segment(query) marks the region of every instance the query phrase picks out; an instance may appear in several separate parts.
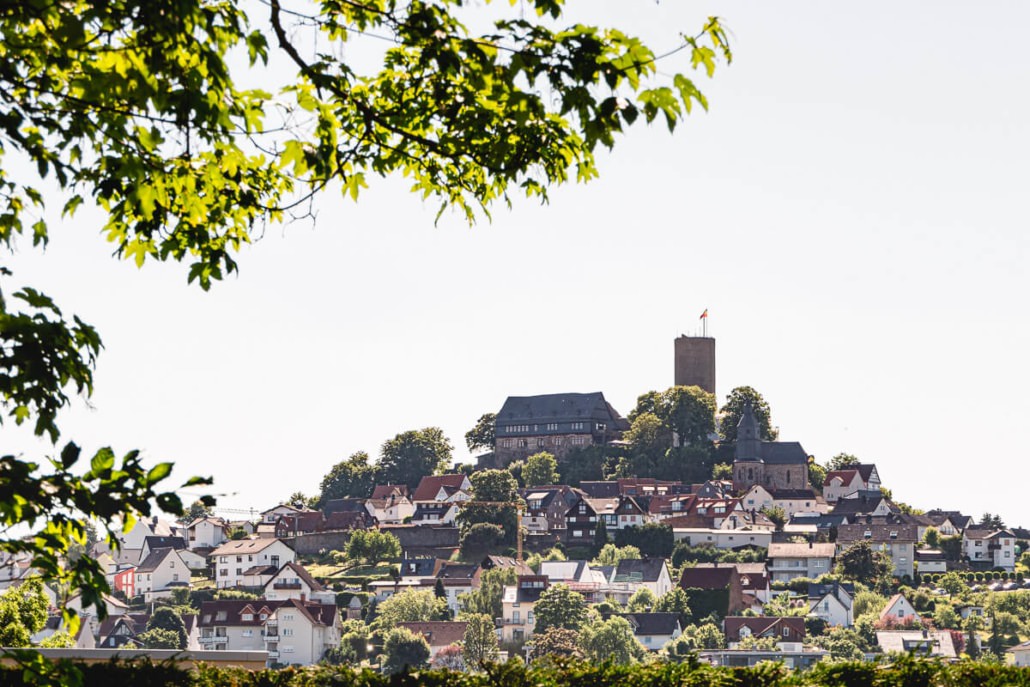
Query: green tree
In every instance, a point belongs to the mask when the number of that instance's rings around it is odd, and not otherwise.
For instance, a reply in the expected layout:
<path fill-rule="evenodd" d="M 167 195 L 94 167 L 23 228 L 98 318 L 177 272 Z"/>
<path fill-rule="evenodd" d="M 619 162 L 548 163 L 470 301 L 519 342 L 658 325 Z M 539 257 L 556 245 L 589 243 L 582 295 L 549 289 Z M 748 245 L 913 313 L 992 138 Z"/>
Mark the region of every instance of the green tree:
<path fill-rule="evenodd" d="M 486 413 L 481 415 L 474 427 L 465 434 L 465 440 L 469 453 L 474 453 L 493 450 L 495 443 L 495 437 L 496 413 Z"/>
<path fill-rule="evenodd" d="M 830 652 L 830 660 L 835 662 L 846 661 L 861 661 L 864 657 L 862 646 L 864 642 L 854 630 L 841 627 L 833 627 L 826 634 L 815 639 L 815 643 L 820 647 Z"/>
<path fill-rule="evenodd" d="M 429 427 L 424 429 L 406 431 L 385 442 L 381 448 L 379 461 L 376 472 L 376 480 L 381 483 L 406 484 L 412 488 L 417 486 L 422 477 L 442 473 L 450 462 L 453 447 L 440 428 Z"/>
<path fill-rule="evenodd" d="M 564 658 L 575 659 L 583 657 L 579 633 L 573 630 L 555 627 L 535 632 L 530 640 L 530 658 L 534 661 L 551 658 Z"/>
<path fill-rule="evenodd" d="M 558 484 L 560 477 L 557 468 L 557 461 L 553 454 L 546 452 L 539 452 L 528 457 L 522 472 L 523 481 L 526 487 Z"/>
<path fill-rule="evenodd" d="M 371 463 L 368 454 L 362 450 L 335 465 L 323 478 L 320 485 L 320 493 L 318 501 L 319 507 L 323 507 L 330 500 L 350 497 L 361 498 L 366 498 L 370 496 L 376 482 L 376 468 Z"/>
<path fill-rule="evenodd" d="M 505 531 L 501 526 L 486 522 L 480 522 L 467 527 L 462 533 L 460 540 L 460 548 L 462 557 L 466 560 L 470 560 L 500 549 L 506 541 Z"/>
<path fill-rule="evenodd" d="M 502 602 L 504 587 L 516 584 L 517 580 L 517 571 L 513 568 L 493 568 L 482 573 L 479 589 L 468 592 L 458 597 L 463 613 L 471 615 L 481 614 L 491 618 L 501 617 L 503 610 Z"/>
<path fill-rule="evenodd" d="M 993 530 L 1004 529 L 1005 525 L 1002 519 L 999 515 L 993 515 L 990 513 L 985 512 L 982 516 L 977 526 L 981 528 L 991 529 Z"/>
<path fill-rule="evenodd" d="M 475 472 L 470 479 L 472 483 L 472 500 L 464 503 L 457 520 L 464 533 L 468 533 L 473 526 L 480 524 L 487 524 L 501 527 L 503 536 L 501 542 L 514 543 L 517 529 L 517 507 L 513 505 L 502 505 L 521 503 L 518 491 L 518 484 L 514 477 L 506 470 L 496 469 L 488 469 Z"/>
<path fill-rule="evenodd" d="M 169 607 L 162 607 L 155 610 L 148 621 L 147 626 L 147 630 L 162 630 L 175 633 L 178 640 L 178 645 L 173 648 L 182 649 L 186 649 L 188 641 L 188 635 L 185 624 L 181 616 L 176 610 Z"/>
<path fill-rule="evenodd" d="M 598 519 L 595 530 L 594 537 L 594 550 L 599 554 L 605 546 L 609 545 L 609 539 L 606 525 L 603 519 Z"/>
<path fill-rule="evenodd" d="M 422 590 L 406 589 L 392 596 L 378 604 L 374 627 L 379 630 L 389 630 L 396 627 L 399 622 L 421 622 L 445 619 L 448 614 L 446 601 L 435 596 L 432 590 Z"/>
<path fill-rule="evenodd" d="M 43 584 L 39 578 L 32 578 L 16 587 L 10 587 L 0 595 L 0 647 L 25 647 L 29 646 L 31 636 L 42 630 L 47 621 L 49 601 L 43 590 Z"/>
<path fill-rule="evenodd" d="M 737 648 L 742 650 L 763 651 L 775 651 L 778 647 L 778 641 L 776 637 L 755 637 L 753 634 L 740 639 L 737 644 Z"/>
<path fill-rule="evenodd" d="M 534 607 L 535 621 L 535 632 L 542 632 L 550 628 L 561 628 L 578 631 L 587 620 L 587 605 L 583 596 L 577 592 L 571 591 L 566 584 L 556 584 L 545 590 L 540 596 Z"/>
<path fill-rule="evenodd" d="M 658 74 L 658 56 L 632 35 L 587 25 L 562 26 L 562 0 L 534 0 L 539 20 L 524 20 L 518 7 L 477 35 L 466 3 L 322 4 L 305 17 L 271 0 L 267 12 L 248 16 L 244 3 L 185 0 L 172 9 L 137 0 L 114 4 L 74 1 L 48 4 L 15 3 L 5 10 L 0 61 L 0 128 L 4 143 L 0 180 L 0 243 L 11 249 L 21 234 L 39 246 L 49 242 L 48 216 L 71 216 L 83 202 L 95 202 L 104 215 L 100 231 L 120 256 L 142 266 L 147 260 L 188 262 L 188 280 L 205 288 L 237 270 L 236 256 L 266 224 L 299 217 L 311 196 L 332 185 L 357 199 L 367 174 L 408 178 L 414 191 L 473 217 L 514 192 L 545 198 L 549 185 L 596 177 L 595 147 L 613 147 L 617 135 L 636 122 L 663 118 L 671 129 L 705 98 L 686 74 Z M 52 462 L 4 456 L 3 472 L 17 488 L 2 496 L 4 529 L 47 523 L 42 537 L 23 542 L 17 534 L 0 545 L 8 553 L 28 553 L 46 577 L 84 589 L 83 602 L 94 605 L 106 589 L 99 566 L 87 556 L 64 568 L 68 542 L 81 538 L 84 521 L 149 516 L 155 506 L 179 516 L 183 510 L 174 493 L 155 489 L 171 472 L 167 463 L 145 470 L 134 451 L 117 464 L 111 449 L 98 449 L 88 471 L 76 469 L 80 449 L 69 442 Z M 0 404 L 4 413 L 57 443 L 60 433 L 55 418 L 72 390 L 89 395 L 101 342 L 95 330 L 77 318 L 67 318 L 41 291 L 7 288 L 14 301 L 0 298 L 0 350 L 4 350 Z M 728 62 L 731 56 L 722 27 L 712 18 L 697 35 L 682 38 L 693 67 L 712 75 L 719 53 Z M 385 38 L 390 42 L 380 66 L 347 63 L 353 43 Z M 310 61 L 294 41 L 302 29 L 317 33 L 318 55 Z M 296 71 L 281 81 L 264 69 L 272 52 Z M 238 87 L 239 76 L 263 88 Z"/>
<path fill-rule="evenodd" d="M 737 437 L 737 428 L 746 405 L 750 403 L 758 424 L 759 438 L 765 441 L 773 441 L 777 438 L 778 433 L 771 423 L 771 411 L 769 405 L 758 391 L 749 386 L 741 386 L 733 389 L 728 396 L 725 404 L 720 410 L 719 433 L 722 444 L 735 445 Z"/>
<path fill-rule="evenodd" d="M 157 628 L 153 628 L 141 633 L 137 637 L 142 643 L 144 648 L 151 649 L 179 650 L 185 648 L 181 644 L 179 635 L 175 631 L 166 629 Z"/>
<path fill-rule="evenodd" d="M 761 511 L 774 525 L 777 532 L 782 532 L 787 522 L 788 518 L 786 513 L 782 507 L 773 505 L 775 506 L 767 506 L 762 508 Z"/>
<path fill-rule="evenodd" d="M 580 644 L 587 659 L 596 663 L 611 662 L 617 665 L 626 665 L 641 660 L 647 653 L 636 639 L 631 625 L 626 619 L 619 616 L 613 616 L 605 620 L 595 619 L 584 626 L 580 633 Z"/>
<path fill-rule="evenodd" d="M 66 630 L 60 630 L 40 641 L 39 646 L 42 648 L 71 648 L 75 647 L 76 643 L 75 639 Z"/>
<path fill-rule="evenodd" d="M 616 566 L 622 560 L 629 560 L 642 558 L 640 550 L 635 547 L 630 545 L 619 547 L 613 544 L 606 544 L 591 563 L 591 565 L 599 567 L 604 566 Z"/>
<path fill-rule="evenodd" d="M 839 453 L 831 458 L 827 465 L 827 470 L 832 471 L 843 470 L 854 466 L 860 464 L 859 458 L 851 454 L 845 453 Z"/>
<path fill-rule="evenodd" d="M 463 637 L 462 650 L 467 665 L 479 667 L 486 663 L 497 659 L 499 650 L 496 632 L 492 617 L 482 614 L 471 614 L 463 617 L 468 623 Z"/>
<path fill-rule="evenodd" d="M 712 480 L 732 480 L 733 474 L 732 464 L 728 463 L 718 463 L 713 467 L 712 476 Z"/>
<path fill-rule="evenodd" d="M 967 585 L 960 575 L 954 571 L 950 571 L 941 576 L 937 583 L 939 587 L 943 589 L 948 593 L 949 597 L 953 597 L 962 593 L 968 589 Z"/>
<path fill-rule="evenodd" d="M 947 603 L 938 602 L 934 610 L 933 617 L 933 623 L 936 628 L 941 629 L 959 629 L 961 625 L 961 618 L 952 605 Z"/>
<path fill-rule="evenodd" d="M 725 647 L 725 637 L 717 625 L 711 622 L 707 622 L 699 625 L 692 625 L 685 628 L 681 636 L 681 640 L 685 642 L 687 647 L 692 650 L 719 649 Z"/>
<path fill-rule="evenodd" d="M 634 454 L 646 456 L 654 460 L 665 453 L 672 445 L 672 432 L 654 412 L 640 412 L 633 419 L 629 430 L 623 434 L 623 438 L 630 446 Z"/>
<path fill-rule="evenodd" d="M 630 612 L 650 612 L 656 606 L 658 599 L 656 595 L 647 587 L 641 587 L 631 595 L 627 602 L 627 610 Z"/>
<path fill-rule="evenodd" d="M 364 561 L 367 565 L 374 565 L 380 562 L 401 558 L 401 545 L 396 536 L 391 533 L 373 529 L 365 530 L 358 529 L 351 532 L 345 548 L 345 554 L 348 559 Z"/>
<path fill-rule="evenodd" d="M 183 515 L 178 518 L 177 522 L 184 525 L 188 524 L 198 519 L 212 516 L 214 513 L 213 509 L 202 501 L 198 499 L 191 503 L 189 507 L 184 511 Z"/>
<path fill-rule="evenodd" d="M 893 569 L 893 564 L 890 558 L 880 551 L 874 551 L 867 542 L 862 541 L 852 545 L 838 556 L 836 572 L 843 577 L 869 585 L 876 585 L 889 578 Z"/>
<path fill-rule="evenodd" d="M 340 648 L 348 657 L 350 664 L 366 659 L 370 637 L 370 629 L 366 623 L 357 619 L 348 619 L 342 623 L 340 631 Z"/>
<path fill-rule="evenodd" d="M 405 628 L 395 628 L 386 634 L 383 650 L 383 672 L 387 674 L 395 674 L 410 669 L 416 669 L 422 667 L 428 662 L 430 655 L 430 648 L 427 641 L 420 635 L 416 634 Z"/>
<path fill-rule="evenodd" d="M 888 601 L 888 598 L 873 591 L 864 590 L 856 593 L 852 605 L 853 618 L 857 618 L 864 615 L 871 614 L 878 616 L 885 607 Z"/>
<path fill-rule="evenodd" d="M 660 597 L 654 609 L 657 612 L 670 612 L 679 614 L 681 627 L 685 627 L 688 623 L 691 617 L 691 610 L 689 604 L 689 596 L 682 588 L 676 587 Z"/>
<path fill-rule="evenodd" d="M 808 463 L 808 468 L 809 484 L 812 489 L 821 494 L 822 493 L 827 471 L 826 467 L 816 462 L 810 456 Z"/>
<path fill-rule="evenodd" d="M 661 420 L 665 428 L 675 434 L 680 445 L 694 447 L 709 448 L 716 429 L 715 421 L 716 403 L 713 395 L 696 386 L 675 386 L 653 397 L 654 409 L 648 407 L 653 399 L 646 394 L 638 400 L 638 411 L 651 412 Z M 643 408 L 640 400 L 645 398 Z"/>
<path fill-rule="evenodd" d="M 615 545 L 621 547 L 630 546 L 635 547 L 643 557 L 670 558 L 675 544 L 674 535 L 671 527 L 657 522 L 652 522 L 639 526 L 627 527 L 616 530 Z"/>
<path fill-rule="evenodd" d="M 924 541 L 929 548 L 936 549 L 940 546 L 940 539 L 941 539 L 939 530 L 935 527 L 927 527 L 924 537 Z"/>

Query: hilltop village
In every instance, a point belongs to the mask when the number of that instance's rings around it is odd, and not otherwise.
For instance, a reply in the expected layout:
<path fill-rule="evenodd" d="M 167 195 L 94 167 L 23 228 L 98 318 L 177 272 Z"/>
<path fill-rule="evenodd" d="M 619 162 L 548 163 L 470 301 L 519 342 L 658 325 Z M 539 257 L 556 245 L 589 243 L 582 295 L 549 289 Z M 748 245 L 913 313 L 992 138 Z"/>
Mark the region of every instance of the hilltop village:
<path fill-rule="evenodd" d="M 746 666 L 772 660 L 800 670 L 822 661 L 870 659 L 900 651 L 944 658 L 1005 660 L 1024 666 L 1030 661 L 1030 532 L 988 513 L 975 518 L 956 504 L 923 503 L 926 511 L 894 500 L 878 465 L 842 453 L 821 465 L 796 441 L 779 441 L 762 395 L 747 386 L 733 389 L 719 408 L 715 401 L 715 339 L 681 336 L 675 343 L 675 386 L 647 393 L 625 418 L 598 392 L 509 397 L 496 413 L 486 413 L 465 438 L 478 457 L 477 465 L 451 465 L 449 441 L 435 428 L 406 432 L 385 443 L 378 461 L 358 453 L 330 469 L 317 496 L 294 495 L 250 518 L 232 519 L 197 502 L 180 521 L 140 520 L 113 545 L 95 538 L 81 552 L 100 563 L 110 587 L 106 617 L 38 582 L 29 562 L 10 556 L 2 568 L 1 588 L 44 599 L 50 616 L 23 631 L 26 641 L 43 646 L 256 652 L 267 666 L 339 663 L 371 665 L 387 672 L 425 665 L 463 670 L 494 660 L 576 656 L 594 661 L 699 660 L 717 665 Z M 83 619 L 77 628 L 66 628 L 59 611 L 73 607 Z"/>

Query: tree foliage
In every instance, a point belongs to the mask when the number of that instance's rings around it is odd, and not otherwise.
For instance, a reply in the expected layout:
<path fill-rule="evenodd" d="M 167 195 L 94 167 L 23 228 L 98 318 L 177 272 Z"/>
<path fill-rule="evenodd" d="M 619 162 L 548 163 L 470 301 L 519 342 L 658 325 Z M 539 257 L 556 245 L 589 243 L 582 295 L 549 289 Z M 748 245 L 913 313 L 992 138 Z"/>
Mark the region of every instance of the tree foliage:
<path fill-rule="evenodd" d="M 545 590 L 540 596 L 534 607 L 535 621 L 535 632 L 543 632 L 550 628 L 560 628 L 577 631 L 583 626 L 587 619 L 587 603 L 582 595 L 569 589 L 566 584 L 556 584 Z"/>
<path fill-rule="evenodd" d="M 598 663 L 609 661 L 617 665 L 626 665 L 643 659 L 646 651 L 636 639 L 631 625 L 624 617 L 613 616 L 605 620 L 595 619 L 584 626 L 580 633 L 580 644 L 587 659 Z"/>
<path fill-rule="evenodd" d="M 827 469 L 830 471 L 835 471 L 842 470 L 853 467 L 861 463 L 858 457 L 854 455 L 846 453 L 839 453 L 832 457 L 827 464 Z"/>
<path fill-rule="evenodd" d="M 367 498 L 371 494 L 376 482 L 376 467 L 371 464 L 369 456 L 365 451 L 359 451 L 333 466 L 329 472 L 323 477 L 320 486 L 319 507 L 323 506 L 330 500 L 352 497 L 357 498 Z"/>
<path fill-rule="evenodd" d="M 382 483 L 405 484 L 412 488 L 417 486 L 422 477 L 442 473 L 451 460 L 452 445 L 440 428 L 430 427 L 419 430 L 408 430 L 383 443 L 375 477 Z"/>
<path fill-rule="evenodd" d="M 888 579 L 893 569 L 893 564 L 890 558 L 882 552 L 873 550 L 867 542 L 861 541 L 850 546 L 837 557 L 837 573 L 846 578 L 869 585 L 876 585 Z"/>
<path fill-rule="evenodd" d="M 610 543 L 604 545 L 593 561 L 591 561 L 591 565 L 599 567 L 608 566 L 617 566 L 621 560 L 629 560 L 642 558 L 640 550 L 636 547 L 631 545 L 627 545 L 620 547 Z"/>
<path fill-rule="evenodd" d="M 20 235 L 43 247 L 50 239 L 48 217 L 72 217 L 82 203 L 95 203 L 103 215 L 100 231 L 117 255 L 142 267 L 148 260 L 185 262 L 188 280 L 205 289 L 238 269 L 236 256 L 267 224 L 311 215 L 311 198 L 330 186 L 357 200 L 368 176 L 403 176 L 415 192 L 471 219 L 515 193 L 546 199 L 548 185 L 596 177 L 595 149 L 613 146 L 618 135 L 635 122 L 663 119 L 670 130 L 706 98 L 690 78 L 656 54 L 640 40 L 619 30 L 579 24 L 562 28 L 563 0 L 535 0 L 531 4 L 543 20 L 525 20 L 522 7 L 510 9 L 480 33 L 469 30 L 472 8 L 458 0 L 400 3 L 326 2 L 303 8 L 283 7 L 281 0 L 254 5 L 227 0 L 126 0 L 120 3 L 14 2 L 5 7 L 0 65 L 0 244 L 11 250 Z M 68 442 L 57 457 L 34 461 L 12 456 L 0 458 L 0 527 L 47 525 L 35 540 L 3 539 L 0 548 L 10 554 L 27 553 L 44 576 L 83 591 L 83 603 L 94 606 L 107 587 L 93 559 L 81 557 L 67 570 L 61 564 L 88 519 L 129 522 L 158 508 L 179 516 L 183 509 L 173 493 L 156 490 L 172 469 L 166 462 L 145 470 L 135 450 L 117 462 L 111 449 L 97 450 L 86 473 L 76 472 L 80 449 Z M 0 413 L 56 443 L 60 434 L 56 419 L 72 392 L 90 395 L 101 341 L 95 329 L 77 317 L 67 317 L 46 294 L 29 287 L 0 290 Z M 411 486 L 450 459 L 450 444 L 437 428 L 401 434 L 382 447 L 382 477 Z M 670 54 L 689 57 L 689 67 L 712 76 L 718 61 L 732 59 L 725 32 L 714 17 Z M 348 62 L 356 42 L 388 40 L 380 65 Z M 293 71 L 283 81 L 265 67 L 271 60 Z M 260 88 L 241 88 L 239 80 L 262 84 Z"/>
<path fill-rule="evenodd" d="M 768 403 L 760 393 L 750 386 L 741 386 L 733 389 L 728 396 L 726 402 L 720 410 L 719 433 L 722 443 L 732 445 L 736 444 L 737 434 L 737 428 L 746 405 L 750 404 L 757 422 L 759 431 L 759 438 L 764 441 L 775 441 L 778 436 L 777 430 L 772 426 L 771 417 L 771 411 Z"/>
<path fill-rule="evenodd" d="M 43 584 L 39 578 L 31 578 L 20 585 L 10 587 L 0 595 L 0 647 L 25 647 L 29 646 L 31 636 L 43 629 L 46 623 L 49 601 L 43 590 Z"/>
<path fill-rule="evenodd" d="M 175 609 L 168 607 L 162 607 L 156 609 L 151 616 L 147 624 L 147 630 L 161 630 L 174 633 L 177 638 L 177 646 L 173 647 L 179 649 L 187 649 L 188 635 L 185 624 L 181 616 Z"/>
<path fill-rule="evenodd" d="M 464 593 L 459 598 L 463 613 L 471 615 L 481 614 L 491 618 L 501 617 L 503 610 L 502 602 L 504 587 L 516 584 L 517 580 L 517 570 L 512 567 L 502 568 L 498 567 L 482 572 L 479 589 Z"/>
<path fill-rule="evenodd" d="M 484 614 L 469 614 L 463 618 L 468 624 L 465 631 L 462 644 L 464 659 L 468 665 L 479 667 L 486 662 L 497 660 L 499 648 L 493 618 Z"/>
<path fill-rule="evenodd" d="M 527 487 L 558 484 L 560 478 L 557 468 L 557 461 L 554 455 L 548 452 L 539 452 L 528 457 L 522 472 L 523 483 Z"/>
<path fill-rule="evenodd" d="M 677 437 L 680 445 L 698 448 L 708 448 L 711 444 L 711 437 L 715 434 L 716 426 L 715 422 L 716 404 L 714 396 L 697 386 L 674 386 L 662 392 L 650 391 L 638 397 L 637 405 L 630 415 L 631 422 L 648 412 L 660 420 L 664 431 Z"/>
<path fill-rule="evenodd" d="M 387 632 L 383 647 L 383 672 L 387 674 L 395 674 L 408 669 L 416 669 L 423 666 L 428 662 L 430 654 L 430 647 L 425 638 L 405 628 L 396 627 Z"/>
<path fill-rule="evenodd" d="M 391 533 L 373 529 L 363 530 L 359 529 L 351 532 L 345 548 L 345 556 L 352 561 L 363 561 L 367 564 L 372 565 L 381 562 L 401 558 L 401 545 L 396 536 Z"/>
<path fill-rule="evenodd" d="M 579 633 L 573 630 L 556 627 L 552 627 L 545 630 L 535 632 L 530 640 L 530 658 L 534 661 L 551 658 L 563 658 L 574 659 L 583 657 Z"/>
<path fill-rule="evenodd" d="M 406 589 L 390 597 L 378 604 L 374 627 L 381 630 L 389 630 L 396 627 L 399 622 L 420 622 L 447 619 L 448 613 L 446 601 L 436 597 L 432 590 L 422 590 Z"/>
<path fill-rule="evenodd" d="M 495 435 L 496 413 L 484 413 L 477 421 L 475 426 L 465 434 L 466 445 L 470 453 L 493 450 L 495 443 Z"/>

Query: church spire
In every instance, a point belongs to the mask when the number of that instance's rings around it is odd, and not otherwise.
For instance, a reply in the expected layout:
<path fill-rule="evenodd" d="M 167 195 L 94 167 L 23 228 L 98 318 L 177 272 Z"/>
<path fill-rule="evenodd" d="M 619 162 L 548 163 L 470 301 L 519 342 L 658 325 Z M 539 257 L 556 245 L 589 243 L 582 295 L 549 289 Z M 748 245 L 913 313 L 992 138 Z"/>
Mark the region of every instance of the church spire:
<path fill-rule="evenodd" d="M 761 460 L 760 451 L 761 442 L 758 422 L 753 410 L 751 402 L 747 401 L 744 406 L 740 420 L 737 427 L 737 437 L 735 455 L 736 461 L 745 461 L 749 460 L 756 461 Z"/>

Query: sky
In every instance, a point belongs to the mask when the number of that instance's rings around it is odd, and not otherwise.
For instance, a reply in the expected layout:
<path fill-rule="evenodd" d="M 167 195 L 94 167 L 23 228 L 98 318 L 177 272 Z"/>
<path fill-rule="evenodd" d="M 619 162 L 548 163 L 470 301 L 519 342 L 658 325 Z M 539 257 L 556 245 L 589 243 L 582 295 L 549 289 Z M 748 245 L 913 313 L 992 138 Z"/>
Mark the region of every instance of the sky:
<path fill-rule="evenodd" d="M 1030 326 L 1026 192 L 1030 178 L 1030 43 L 1024 39 L 1030 7 L 1018 2 L 731 3 L 576 0 L 568 20 L 616 26 L 639 35 L 659 53 L 676 45 L 678 32 L 695 33 L 708 15 L 720 15 L 731 32 L 735 60 L 711 79 L 696 77 L 711 102 L 709 113 L 694 112 L 671 136 L 663 125 L 636 126 L 599 160 L 599 180 L 552 189 L 550 204 L 519 200 L 472 227 L 450 212 L 435 224 L 436 207 L 409 193 L 403 179 L 374 180 L 356 205 L 334 194 L 319 199 L 317 221 L 272 227 L 240 256 L 240 272 L 206 293 L 186 283 L 186 266 L 119 262 L 99 234 L 100 215 L 86 207 L 71 221 L 53 221 L 51 246 L 43 253 L 24 244 L 4 262 L 16 273 L 11 283 L 34 285 L 98 328 L 105 343 L 91 399 L 77 398 L 61 418 L 63 437 L 87 448 L 142 449 L 148 461 L 174 460 L 176 477 L 211 475 L 224 508 L 265 510 L 297 490 L 313 495 L 331 465 L 360 449 L 376 455 L 382 442 L 405 430 L 439 425 L 453 441 L 457 459 L 468 459 L 463 437 L 482 413 L 498 411 L 508 395 L 601 391 L 625 415 L 641 393 L 673 385 L 673 338 L 698 332 L 701 311 L 709 309 L 708 333 L 716 338 L 719 401 L 735 386 L 752 385 L 766 397 L 782 440 L 798 441 L 821 462 L 842 451 L 874 464 L 896 498 L 917 507 L 1000 513 L 1008 525 L 1030 526 L 1026 477 Z M 2 426 L 4 450 L 35 458 L 54 449 L 8 423 Z M 665 75 L 689 68 L 686 52 L 660 62 Z"/>

